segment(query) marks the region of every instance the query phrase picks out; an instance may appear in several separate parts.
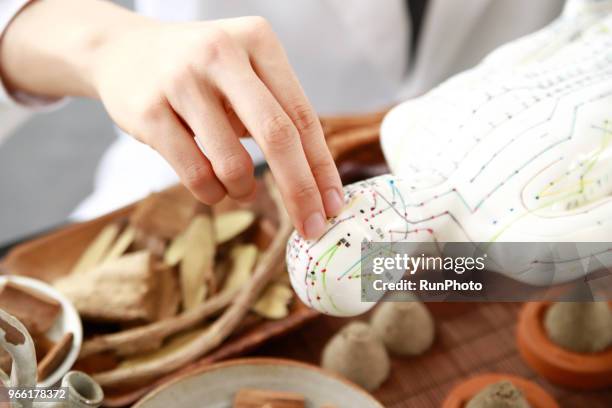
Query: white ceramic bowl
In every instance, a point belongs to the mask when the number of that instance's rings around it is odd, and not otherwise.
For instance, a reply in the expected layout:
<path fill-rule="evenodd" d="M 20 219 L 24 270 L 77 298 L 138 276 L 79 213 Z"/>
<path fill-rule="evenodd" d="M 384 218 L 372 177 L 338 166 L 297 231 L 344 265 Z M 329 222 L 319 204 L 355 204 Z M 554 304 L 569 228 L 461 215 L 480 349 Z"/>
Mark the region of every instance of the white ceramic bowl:
<path fill-rule="evenodd" d="M 0 275 L 0 286 L 10 281 L 15 284 L 35 291 L 41 293 L 58 301 L 61 306 L 61 310 L 55 323 L 47 333 L 49 339 L 55 342 L 60 340 L 65 333 L 69 332 L 73 332 L 73 340 L 71 348 L 63 362 L 45 380 L 38 383 L 38 386 L 47 388 L 54 385 L 60 381 L 65 374 L 69 371 L 76 360 L 80 351 L 83 336 L 82 325 L 79 315 L 72 303 L 65 297 L 55 289 L 46 283 L 36 279 L 21 276 L 9 275 Z"/>
<path fill-rule="evenodd" d="M 200 407 L 213 408 L 231 408 L 234 396 L 237 391 L 244 388 L 250 388 L 281 391 L 298 392 L 306 397 L 306 408 L 317 408 L 325 404 L 339 407 L 384 408 L 371 395 L 356 385 L 340 377 L 314 366 L 294 361 L 271 358 L 245 358 L 223 362 L 209 366 L 164 385 L 153 391 L 136 404 L 134 408 Z"/>

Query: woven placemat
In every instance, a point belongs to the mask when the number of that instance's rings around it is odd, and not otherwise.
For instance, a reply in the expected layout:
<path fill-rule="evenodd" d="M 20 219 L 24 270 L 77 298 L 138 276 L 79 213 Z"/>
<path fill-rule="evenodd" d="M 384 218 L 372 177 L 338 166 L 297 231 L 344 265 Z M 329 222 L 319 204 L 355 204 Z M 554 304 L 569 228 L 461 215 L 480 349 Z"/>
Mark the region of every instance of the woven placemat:
<path fill-rule="evenodd" d="M 436 320 L 437 330 L 435 345 L 425 355 L 415 358 L 393 358 L 391 376 L 374 395 L 387 408 L 424 408 L 439 407 L 447 394 L 455 384 L 473 375 L 489 372 L 502 372 L 521 376 L 536 382 L 549 392 L 565 408 L 612 408 L 612 390 L 596 392 L 579 392 L 558 387 L 541 378 L 524 363 L 517 350 L 515 332 L 520 303 L 434 303 L 428 305 Z M 321 317 L 286 336 L 267 344 L 255 353 L 259 355 L 269 355 L 295 359 L 318 364 L 323 347 L 329 338 L 348 321 L 325 316 Z"/>

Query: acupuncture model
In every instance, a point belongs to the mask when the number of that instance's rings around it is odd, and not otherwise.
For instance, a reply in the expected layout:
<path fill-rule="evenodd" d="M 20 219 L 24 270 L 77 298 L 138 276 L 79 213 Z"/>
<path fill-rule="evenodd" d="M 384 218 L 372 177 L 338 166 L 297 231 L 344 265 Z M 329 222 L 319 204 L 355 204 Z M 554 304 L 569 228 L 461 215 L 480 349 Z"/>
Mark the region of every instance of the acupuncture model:
<path fill-rule="evenodd" d="M 371 308 L 374 303 L 361 301 L 361 246 L 369 242 L 450 242 L 552 242 L 608 242 L 612 234 L 612 74 L 612 0 L 576 0 L 568 2 L 562 15 L 547 28 L 502 47 L 491 54 L 477 67 L 454 77 L 422 97 L 402 103 L 387 115 L 381 127 L 381 146 L 392 173 L 346 186 L 344 211 L 330 222 L 326 233 L 317 241 L 307 241 L 294 232 L 288 244 L 287 263 L 292 285 L 303 302 L 324 313 L 343 316 L 360 314 Z M 537 253 L 519 266 L 500 258 L 500 272 L 534 285 L 575 279 L 581 268 L 558 269 L 554 276 L 542 277 L 537 268 Z"/>

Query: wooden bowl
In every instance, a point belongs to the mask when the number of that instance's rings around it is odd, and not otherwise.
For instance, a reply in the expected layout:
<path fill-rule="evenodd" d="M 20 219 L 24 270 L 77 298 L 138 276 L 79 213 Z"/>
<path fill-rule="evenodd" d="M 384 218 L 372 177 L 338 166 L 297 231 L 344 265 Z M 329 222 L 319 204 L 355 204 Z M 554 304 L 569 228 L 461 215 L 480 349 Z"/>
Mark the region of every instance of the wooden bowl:
<path fill-rule="evenodd" d="M 505 380 L 512 382 L 522 393 L 532 408 L 559 408 L 558 403 L 541 387 L 536 383 L 520 377 L 508 374 L 492 373 L 473 377 L 461 383 L 453 388 L 442 404 L 442 408 L 463 408 L 476 394 L 489 385 Z"/>
<path fill-rule="evenodd" d="M 543 324 L 544 315 L 551 302 L 529 302 L 524 305 L 519 315 L 517 334 L 517 341 L 520 354 L 527 364 L 539 374 L 552 382 L 569 388 L 583 390 L 593 390 L 602 389 L 612 386 L 612 348 L 596 353 L 578 353 L 567 350 L 552 342 L 548 337 Z M 608 303 L 612 308 L 612 302 Z"/>
<path fill-rule="evenodd" d="M 336 375 L 311 365 L 290 360 L 267 358 L 247 358 L 228 361 L 208 366 L 156 389 L 136 404 L 133 408 L 195 407 L 199 406 L 213 408 L 229 407 L 236 392 L 244 388 L 294 392 L 304 395 L 308 406 L 319 407 L 328 404 L 339 407 L 382 408 L 383 406 L 364 390 L 352 383 Z"/>

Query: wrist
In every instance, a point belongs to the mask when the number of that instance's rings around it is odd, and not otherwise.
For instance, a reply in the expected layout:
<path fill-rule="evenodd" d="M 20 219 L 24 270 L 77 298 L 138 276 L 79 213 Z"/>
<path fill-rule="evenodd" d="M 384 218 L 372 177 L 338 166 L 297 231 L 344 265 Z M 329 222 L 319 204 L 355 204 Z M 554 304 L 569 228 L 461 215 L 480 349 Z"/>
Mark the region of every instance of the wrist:
<path fill-rule="evenodd" d="M 155 21 L 131 12 L 128 12 L 112 24 L 93 29 L 83 37 L 78 45 L 80 51 L 75 54 L 84 56 L 84 58 L 76 58 L 74 62 L 77 71 L 81 73 L 79 80 L 82 96 L 99 98 L 100 90 L 100 73 L 110 66 L 117 65 L 117 59 L 122 57 L 122 53 L 118 52 L 134 33 L 161 24 Z"/>
<path fill-rule="evenodd" d="M 53 98 L 68 96 L 78 96 L 97 97 L 98 91 L 95 85 L 95 77 L 96 65 L 101 63 L 100 53 L 108 44 L 119 42 L 126 32 L 140 26 L 154 22 L 106 1 L 92 0 L 48 0 L 33 2 L 22 10 L 11 22 L 0 39 L 0 74 L 10 92 L 21 92 Z"/>

